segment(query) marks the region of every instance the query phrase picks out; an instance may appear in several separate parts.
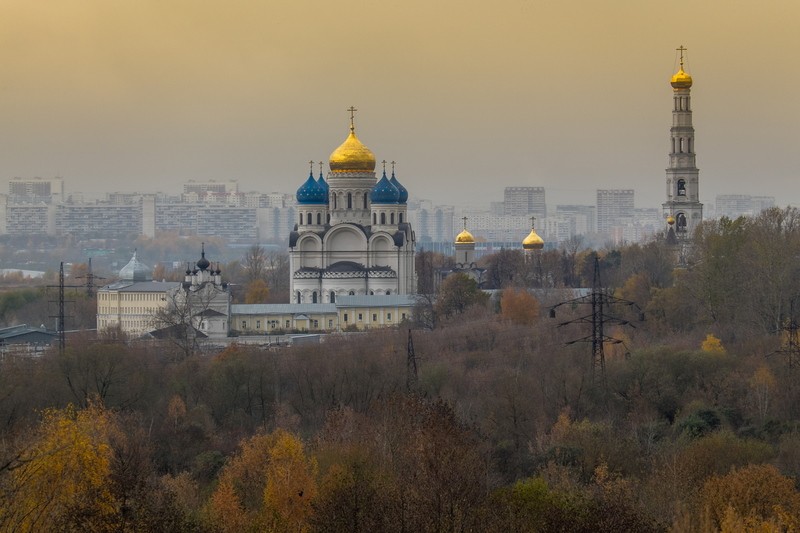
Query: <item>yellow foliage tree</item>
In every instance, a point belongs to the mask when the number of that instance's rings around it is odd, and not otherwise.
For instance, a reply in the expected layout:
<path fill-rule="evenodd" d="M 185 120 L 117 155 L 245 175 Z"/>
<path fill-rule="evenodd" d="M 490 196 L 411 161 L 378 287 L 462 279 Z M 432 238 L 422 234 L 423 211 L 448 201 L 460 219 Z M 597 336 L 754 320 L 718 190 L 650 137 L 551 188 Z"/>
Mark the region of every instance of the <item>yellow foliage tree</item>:
<path fill-rule="evenodd" d="M 32 444 L 21 456 L 19 466 L 12 470 L 5 495 L 8 499 L 0 505 L 0 524 L 5 531 L 81 530 L 90 531 L 111 531 L 118 520 L 117 503 L 112 495 L 110 478 L 112 454 L 109 438 L 115 429 L 111 414 L 99 405 L 90 404 L 86 409 L 78 411 L 72 406 L 62 409 L 49 409 L 45 412 Z"/>
<path fill-rule="evenodd" d="M 532 295 L 523 289 L 511 288 L 503 291 L 500 303 L 502 318 L 518 325 L 532 325 L 539 317 L 540 308 L 537 299 Z"/>
<path fill-rule="evenodd" d="M 317 494 L 316 476 L 317 466 L 315 459 L 306 457 L 301 440 L 287 431 L 278 429 L 275 433 L 276 441 L 270 451 L 270 461 L 267 471 L 267 481 L 264 493 L 264 502 L 274 531 L 297 532 L 305 532 L 309 530 L 309 519 L 312 513 L 312 503 Z"/>
<path fill-rule="evenodd" d="M 266 303 L 269 295 L 269 289 L 266 283 L 263 279 L 256 279 L 247 284 L 245 296 L 245 304 L 255 304 Z"/>
<path fill-rule="evenodd" d="M 773 465 L 761 464 L 735 469 L 725 476 L 714 476 L 705 483 L 700 494 L 701 522 L 711 523 L 722 531 L 797 531 L 800 527 L 800 494 L 795 488 L 793 480 L 780 474 Z"/>
<path fill-rule="evenodd" d="M 702 351 L 710 354 L 723 355 L 727 353 L 720 339 L 713 335 L 714 334 L 709 333 L 704 340 L 701 345 Z"/>

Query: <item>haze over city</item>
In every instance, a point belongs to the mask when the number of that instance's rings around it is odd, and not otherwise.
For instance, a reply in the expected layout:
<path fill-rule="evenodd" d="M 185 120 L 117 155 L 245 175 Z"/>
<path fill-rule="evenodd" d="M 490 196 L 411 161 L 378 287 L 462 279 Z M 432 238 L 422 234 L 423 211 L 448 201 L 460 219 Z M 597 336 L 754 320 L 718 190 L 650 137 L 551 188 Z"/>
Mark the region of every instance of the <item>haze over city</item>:
<path fill-rule="evenodd" d="M 794 93 L 800 82 L 800 67 L 787 56 L 800 48 L 796 27 L 800 6 L 796 1 L 659 3 L 618 0 L 553 3 L 515 0 L 421 2 L 232 1 L 228 2 L 78 0 L 52 3 L 5 0 L 0 5 L 0 55 L 4 78 L 0 86 L 0 158 L 3 162 L 2 178 L 64 176 L 69 191 L 178 191 L 183 180 L 237 179 L 242 190 L 293 192 L 307 176 L 307 160 L 325 160 L 347 135 L 349 105 L 357 107 L 356 132 L 378 159 L 396 160 L 398 175 L 414 197 L 455 205 L 501 200 L 504 185 L 545 186 L 549 203 L 592 203 L 597 188 L 635 188 L 637 207 L 658 207 L 663 200 L 672 106 L 670 80 L 678 65 L 675 47 L 687 46 L 687 70 L 694 79 L 692 91 L 701 201 L 712 203 L 716 194 L 774 195 L 778 205 L 800 204 L 796 159 L 800 103 Z"/>

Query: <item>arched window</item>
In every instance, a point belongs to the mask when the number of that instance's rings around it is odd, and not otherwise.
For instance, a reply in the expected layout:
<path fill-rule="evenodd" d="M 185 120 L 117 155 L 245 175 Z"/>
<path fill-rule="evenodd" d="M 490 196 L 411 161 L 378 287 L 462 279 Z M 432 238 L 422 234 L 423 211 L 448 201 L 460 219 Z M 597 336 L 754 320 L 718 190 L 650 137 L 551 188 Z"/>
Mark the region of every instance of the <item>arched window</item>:
<path fill-rule="evenodd" d="M 297 291 L 296 294 L 296 303 L 300 304 L 301 302 L 301 295 L 300 291 Z"/>
<path fill-rule="evenodd" d="M 687 230 L 687 221 L 684 213 L 679 213 L 676 218 L 676 227 L 677 225 L 676 231 L 680 233 L 685 233 Z"/>
<path fill-rule="evenodd" d="M 312 224 L 312 215 L 313 214 L 309 213 L 307 215 L 307 224 L 310 225 Z"/>
<path fill-rule="evenodd" d="M 372 290 L 370 290 L 369 295 L 372 295 L 370 296 L 374 295 L 374 291 Z"/>
<path fill-rule="evenodd" d="M 386 215 L 385 213 L 381 213 L 380 216 L 380 221 L 381 225 L 385 225 L 386 223 Z"/>
<path fill-rule="evenodd" d="M 392 213 L 390 215 L 390 224 L 394 225 L 395 221 L 395 215 L 396 214 Z"/>
<path fill-rule="evenodd" d="M 399 223 L 402 224 L 403 222 L 403 213 L 399 213 Z"/>
<path fill-rule="evenodd" d="M 355 293 L 352 289 L 350 292 L 349 290 L 349 295 L 352 296 L 356 295 L 355 294 Z"/>
<path fill-rule="evenodd" d="M 335 193 L 331 193 L 333 200 L 333 208 L 336 209 L 337 207 L 337 196 Z"/>
<path fill-rule="evenodd" d="M 302 212 L 299 216 L 299 222 L 302 226 L 303 222 L 303 217 Z"/>
<path fill-rule="evenodd" d="M 680 178 L 677 182 L 677 195 L 680 196 L 686 196 L 685 180 Z"/>
<path fill-rule="evenodd" d="M 327 215 L 327 221 L 329 224 L 331 216 L 329 212 Z"/>
<path fill-rule="evenodd" d="M 317 225 L 321 225 L 321 213 L 317 213 Z"/>
<path fill-rule="evenodd" d="M 317 303 L 317 293 L 318 292 L 314 291 L 312 293 L 312 303 Z"/>
<path fill-rule="evenodd" d="M 373 224 L 377 224 L 377 214 L 375 213 L 373 213 Z"/>
<path fill-rule="evenodd" d="M 366 191 L 363 195 L 363 208 L 366 209 L 367 207 L 368 199 Z"/>
<path fill-rule="evenodd" d="M 331 291 L 330 294 L 330 303 L 335 303 L 336 297 L 336 293 L 333 291 Z"/>
<path fill-rule="evenodd" d="M 352 193 L 347 193 L 347 207 L 348 209 L 352 209 Z"/>
<path fill-rule="evenodd" d="M 391 295 L 391 290 L 387 290 L 386 293 L 386 295 Z"/>

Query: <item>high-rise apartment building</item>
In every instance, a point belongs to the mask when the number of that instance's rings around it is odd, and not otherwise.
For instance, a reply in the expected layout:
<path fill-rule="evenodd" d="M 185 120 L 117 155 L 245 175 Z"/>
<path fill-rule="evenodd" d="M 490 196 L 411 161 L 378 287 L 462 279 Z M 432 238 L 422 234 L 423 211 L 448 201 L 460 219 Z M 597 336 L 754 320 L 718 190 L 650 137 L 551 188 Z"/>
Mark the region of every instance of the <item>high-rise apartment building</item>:
<path fill-rule="evenodd" d="M 64 198 L 64 183 L 62 178 L 58 177 L 47 179 L 38 178 L 29 179 L 16 177 L 9 180 L 9 195 L 13 197 L 30 201 L 32 200 L 49 202 L 52 197 L 57 196 L 56 200 L 60 200 Z"/>
<path fill-rule="evenodd" d="M 611 235 L 614 228 L 631 223 L 634 212 L 634 189 L 621 189 L 605 190 L 597 189 L 597 232 L 604 235 Z"/>
<path fill-rule="evenodd" d="M 545 191 L 544 187 L 529 187 L 506 187 L 504 190 L 504 206 L 505 214 L 511 216 L 524 216 L 533 215 L 539 218 L 544 218 L 546 215 L 546 210 Z"/>

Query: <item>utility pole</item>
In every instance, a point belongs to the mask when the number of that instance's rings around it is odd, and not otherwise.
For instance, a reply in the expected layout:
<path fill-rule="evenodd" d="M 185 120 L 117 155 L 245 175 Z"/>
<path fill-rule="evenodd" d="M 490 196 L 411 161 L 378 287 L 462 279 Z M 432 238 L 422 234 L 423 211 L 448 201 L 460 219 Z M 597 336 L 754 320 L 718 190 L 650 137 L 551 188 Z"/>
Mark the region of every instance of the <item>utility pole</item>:
<path fill-rule="evenodd" d="M 418 380 L 417 363 L 412 339 L 411 328 L 408 331 L 407 356 L 407 391 L 411 392 L 417 389 Z"/>
<path fill-rule="evenodd" d="M 58 285 L 48 285 L 47 288 L 58 288 L 58 315 L 50 315 L 50 318 L 57 318 L 57 329 L 59 336 L 59 354 L 63 356 L 66 345 L 65 330 L 66 332 L 65 323 L 66 318 L 65 311 L 65 303 L 72 303 L 72 301 L 65 301 L 65 287 L 75 288 L 83 286 L 65 285 L 64 280 L 64 263 L 60 261 L 59 276 L 59 281 Z"/>
<path fill-rule="evenodd" d="M 607 314 L 609 310 L 613 305 L 623 305 L 636 308 L 639 312 L 639 321 L 645 320 L 638 305 L 634 302 L 612 296 L 601 286 L 599 260 L 595 254 L 592 290 L 589 294 L 553 305 L 549 312 L 551 318 L 555 318 L 557 308 L 568 304 L 572 306 L 587 305 L 591 308 L 590 314 L 557 324 L 559 328 L 571 324 L 591 324 L 591 333 L 587 336 L 569 341 L 567 345 L 583 342 L 592 343 L 592 359 L 593 381 L 597 379 L 598 372 L 604 384 L 606 383 L 604 346 L 606 343 L 613 344 L 622 344 L 620 340 L 605 334 L 605 325 L 626 325 L 636 327 L 630 321 Z"/>

